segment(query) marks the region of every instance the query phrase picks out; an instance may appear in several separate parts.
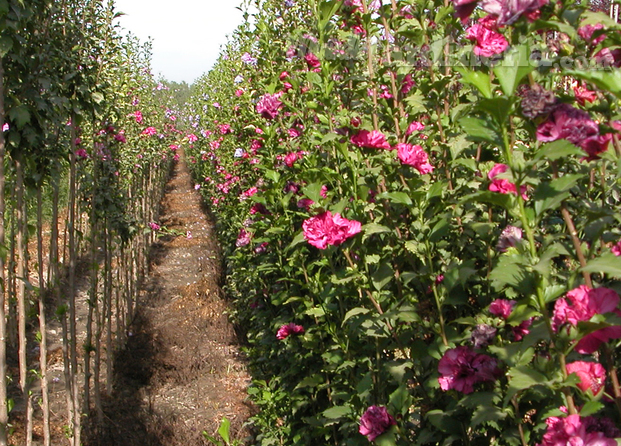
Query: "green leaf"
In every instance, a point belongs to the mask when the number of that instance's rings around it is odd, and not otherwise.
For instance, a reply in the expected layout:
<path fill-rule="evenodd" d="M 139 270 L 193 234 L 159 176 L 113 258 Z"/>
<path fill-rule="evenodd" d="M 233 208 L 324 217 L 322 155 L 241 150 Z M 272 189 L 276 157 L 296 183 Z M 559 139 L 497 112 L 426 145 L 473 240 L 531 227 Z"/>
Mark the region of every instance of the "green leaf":
<path fill-rule="evenodd" d="M 384 263 L 372 274 L 371 279 L 373 285 L 378 291 L 385 287 L 394 277 L 394 272 L 391 266 L 388 263 Z"/>
<path fill-rule="evenodd" d="M 587 71 L 581 70 L 566 70 L 565 74 L 587 81 L 592 83 L 601 89 L 606 90 L 614 94 L 618 97 L 621 97 L 621 70 L 615 69 L 611 71 L 602 69 L 597 70 L 591 70 Z"/>
<path fill-rule="evenodd" d="M 524 264 L 524 258 L 519 255 L 508 255 L 506 254 L 501 256 L 499 262 L 490 274 L 490 278 L 495 289 L 501 291 L 505 286 L 509 286 L 520 292 L 528 293 L 532 286 L 534 285 L 532 272 L 528 271 Z"/>
<path fill-rule="evenodd" d="M 100 92 L 92 92 L 91 96 L 93 100 L 96 104 L 101 104 L 104 100 L 105 99 L 104 95 Z"/>
<path fill-rule="evenodd" d="M 443 410 L 432 410 L 427 413 L 427 417 L 430 423 L 442 431 L 447 433 L 456 434 L 461 434 L 462 424 L 458 419 L 453 418 L 447 413 Z"/>
<path fill-rule="evenodd" d="M 541 216 L 545 211 L 558 208 L 564 199 L 570 196 L 569 191 L 584 175 L 575 174 L 573 175 L 566 175 L 548 182 L 542 182 L 537 188 L 533 197 L 535 211 L 538 216 Z"/>
<path fill-rule="evenodd" d="M 483 191 L 465 196 L 462 201 L 463 203 L 472 202 L 486 203 L 490 204 L 497 205 L 509 211 L 511 211 L 516 206 L 515 196 L 511 194 L 504 194 L 496 192 L 488 191 Z"/>
<path fill-rule="evenodd" d="M 230 443 L 229 430 L 230 432 L 230 422 L 225 416 L 222 421 L 218 430 L 218 434 L 220 435 L 227 445 Z"/>
<path fill-rule="evenodd" d="M 589 261 L 585 267 L 581 268 L 582 271 L 590 273 L 603 273 L 615 278 L 621 278 L 621 257 L 615 255 L 611 252 L 608 252 L 601 255 L 601 256 Z"/>
<path fill-rule="evenodd" d="M 413 205 L 410 197 L 407 193 L 403 192 L 383 192 L 385 193 L 378 194 L 375 198 L 383 199 L 387 199 L 393 202 L 406 205 Z"/>
<path fill-rule="evenodd" d="M 488 114 L 494 118 L 499 125 L 503 125 L 507 119 L 511 110 L 511 102 L 508 98 L 502 97 L 496 97 L 498 98 L 480 100 L 477 104 L 476 109 L 484 112 Z"/>
<path fill-rule="evenodd" d="M 347 417 L 352 413 L 351 406 L 333 406 L 323 411 L 322 415 L 327 418 L 334 419 L 342 418 Z"/>
<path fill-rule="evenodd" d="M 527 45 L 524 44 L 513 47 L 504 54 L 504 58 L 499 64 L 495 66 L 493 70 L 498 80 L 505 95 L 512 96 L 521 80 L 535 68 L 530 62 L 530 51 Z"/>
<path fill-rule="evenodd" d="M 357 307 L 350 310 L 346 313 L 344 318 L 343 320 L 343 324 L 349 319 L 358 315 L 363 314 L 367 314 L 371 311 L 369 309 L 361 307 Z"/>
<path fill-rule="evenodd" d="M 395 414 L 404 414 L 408 412 L 412 403 L 412 398 L 405 384 L 401 384 L 389 397 L 389 406 L 393 409 Z"/>
<path fill-rule="evenodd" d="M 505 400 L 505 404 L 516 394 L 521 391 L 531 387 L 548 383 L 546 376 L 539 372 L 528 366 L 518 366 L 510 369 L 507 374 L 509 377 L 509 386 Z"/>
<path fill-rule="evenodd" d="M 318 183 L 313 183 L 306 186 L 302 188 L 302 190 L 305 196 L 310 199 L 316 203 L 321 201 L 322 197 L 321 196 L 322 183 L 316 182 Z"/>
<path fill-rule="evenodd" d="M 11 120 L 15 122 L 18 128 L 23 128 L 26 124 L 30 122 L 31 117 L 30 113 L 28 109 L 25 105 L 21 105 L 14 107 L 9 110 L 8 114 Z"/>
<path fill-rule="evenodd" d="M 10 37 L 6 36 L 2 36 L 1 38 L 0 36 L 0 57 L 3 57 L 7 55 L 10 50 L 11 50 L 13 45 L 13 41 Z"/>
<path fill-rule="evenodd" d="M 479 141 L 488 142 L 497 145 L 502 145 L 501 133 L 494 123 L 488 119 L 484 118 L 470 117 L 463 117 L 458 122 L 471 140 L 481 142 Z"/>
<path fill-rule="evenodd" d="M 397 446 L 396 437 L 396 426 L 391 426 L 386 432 L 379 436 L 374 440 L 375 445 L 380 446 Z"/>
<path fill-rule="evenodd" d="M 361 227 L 364 234 L 363 237 L 363 243 L 370 236 L 374 234 L 392 232 L 392 231 L 389 227 L 381 225 L 374 223 L 369 223 Z"/>
<path fill-rule="evenodd" d="M 584 151 L 565 139 L 560 139 L 555 141 L 542 145 L 534 156 L 534 160 L 538 161 L 542 159 L 546 159 L 550 161 L 576 156 L 577 157 L 582 157 L 586 155 Z"/>
<path fill-rule="evenodd" d="M 486 98 L 491 98 L 493 97 L 492 93 L 491 82 L 489 75 L 481 71 L 475 71 L 469 70 L 464 67 L 456 67 L 455 70 L 459 72 L 462 76 L 461 81 L 468 84 L 473 86 Z"/>
<path fill-rule="evenodd" d="M 604 404 L 598 401 L 587 401 L 580 410 L 580 415 L 583 417 L 594 415 L 605 407 Z"/>

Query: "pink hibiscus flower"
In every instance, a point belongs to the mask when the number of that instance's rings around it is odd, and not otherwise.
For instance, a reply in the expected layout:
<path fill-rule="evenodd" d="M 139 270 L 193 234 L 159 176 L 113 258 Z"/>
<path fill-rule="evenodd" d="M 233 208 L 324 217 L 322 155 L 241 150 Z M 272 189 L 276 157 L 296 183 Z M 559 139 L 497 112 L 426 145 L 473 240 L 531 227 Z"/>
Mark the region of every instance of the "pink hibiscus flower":
<path fill-rule="evenodd" d="M 476 43 L 473 50 L 476 56 L 490 57 L 502 53 L 508 48 L 509 44 L 503 35 L 487 27 L 480 23 L 479 23 L 472 26 L 466 30 L 466 38 Z"/>
<path fill-rule="evenodd" d="M 599 394 L 604 388 L 606 377 L 606 371 L 600 363 L 581 361 L 575 361 L 566 365 L 566 370 L 568 374 L 576 373 L 580 380 L 576 387 L 580 388 L 583 392 L 589 392 L 594 396 Z"/>
<path fill-rule="evenodd" d="M 387 141 L 385 135 L 380 132 L 376 130 L 369 131 L 367 130 L 361 130 L 355 135 L 351 137 L 350 141 L 355 145 L 359 147 L 368 148 L 376 148 L 380 149 L 391 150 L 391 146 Z"/>
<path fill-rule="evenodd" d="M 430 173 L 435 169 L 428 161 L 428 155 L 420 145 L 413 145 L 405 143 L 398 143 L 395 147 L 397 150 L 398 157 L 402 163 L 412 166 L 418 170 L 422 174 Z"/>
<path fill-rule="evenodd" d="M 265 94 L 258 102 L 256 106 L 256 111 L 263 117 L 267 119 L 273 119 L 279 114 L 279 109 L 282 105 L 282 102 L 279 100 L 280 96 L 279 94 L 270 95 L 272 94 Z"/>
<path fill-rule="evenodd" d="M 517 195 L 517 190 L 515 185 L 508 180 L 504 178 L 496 178 L 503 174 L 508 170 L 508 166 L 504 164 L 498 163 L 490 170 L 488 174 L 488 178 L 492 181 L 489 186 L 489 190 L 494 192 L 498 192 L 504 194 L 512 194 Z M 520 188 L 521 195 L 524 200 L 528 200 L 528 196 L 526 194 L 526 186 L 522 185 Z"/>
<path fill-rule="evenodd" d="M 278 330 L 276 335 L 277 339 L 281 340 L 285 339 L 291 335 L 295 335 L 302 334 L 306 331 L 304 329 L 301 325 L 297 325 L 293 323 L 289 323 L 287 324 L 283 324 Z"/>
<path fill-rule="evenodd" d="M 496 299 L 490 304 L 489 308 L 489 312 L 493 315 L 500 317 L 506 320 L 510 315 L 517 302 L 504 299 Z"/>
<path fill-rule="evenodd" d="M 339 245 L 349 238 L 355 235 L 361 231 L 361 223 L 354 220 L 348 220 L 344 218 L 338 213 L 332 214 L 329 210 L 323 213 L 308 219 L 303 222 L 303 229 L 304 237 L 311 245 L 321 249 L 325 249 L 330 245 Z"/>
<path fill-rule="evenodd" d="M 441 389 L 445 391 L 452 389 L 459 391 L 465 394 L 471 393 L 474 389 L 474 384 L 481 382 L 494 381 L 499 373 L 496 360 L 489 356 L 483 354 L 479 354 L 470 348 L 465 346 L 460 346 L 446 351 L 440 360 L 438 366 L 438 371 L 441 375 L 438 379 Z"/>
<path fill-rule="evenodd" d="M 543 441 L 537 446 L 565 446 L 569 445 L 592 446 L 616 446 L 617 442 L 613 438 L 607 437 L 605 432 L 597 430 L 597 420 L 590 417 L 583 418 L 579 415 L 570 415 L 566 417 L 550 417 L 545 421 L 548 427 L 546 432 L 543 436 Z"/>
<path fill-rule="evenodd" d="M 390 415 L 385 407 L 381 406 L 370 406 L 361 417 L 360 420 L 359 432 L 363 435 L 367 436 L 367 439 L 372 442 L 379 436 L 388 430 L 392 425 L 396 425 L 395 419 Z"/>

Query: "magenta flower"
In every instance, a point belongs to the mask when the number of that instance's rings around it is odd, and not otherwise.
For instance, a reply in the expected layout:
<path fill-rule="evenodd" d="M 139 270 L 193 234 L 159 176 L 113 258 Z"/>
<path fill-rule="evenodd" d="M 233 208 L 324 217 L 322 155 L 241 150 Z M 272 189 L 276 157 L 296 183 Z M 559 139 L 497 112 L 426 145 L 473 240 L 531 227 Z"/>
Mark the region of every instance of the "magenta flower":
<path fill-rule="evenodd" d="M 151 230 L 156 231 L 160 230 L 160 225 L 154 222 L 151 222 L 148 224 Z"/>
<path fill-rule="evenodd" d="M 438 367 L 438 371 L 441 375 L 438 379 L 441 389 L 445 391 L 452 389 L 459 391 L 465 394 L 471 393 L 474 389 L 474 384 L 481 382 L 494 381 L 499 371 L 496 360 L 489 356 L 483 354 L 479 354 L 470 348 L 465 346 L 461 346 L 447 350 L 439 362 Z"/>
<path fill-rule="evenodd" d="M 281 340 L 285 339 L 291 335 L 303 334 L 305 331 L 301 325 L 297 325 L 293 323 L 283 324 L 279 329 L 276 335 L 277 339 Z"/>
<path fill-rule="evenodd" d="M 620 240 L 611 248 L 611 252 L 616 256 L 621 256 L 621 240 Z"/>
<path fill-rule="evenodd" d="M 361 231 L 361 223 L 354 220 L 348 220 L 344 218 L 338 213 L 333 214 L 329 211 L 310 218 L 303 222 L 303 229 L 304 237 L 311 245 L 321 249 L 325 249 L 330 245 L 339 245 L 349 238 L 355 235 Z"/>
<path fill-rule="evenodd" d="M 604 29 L 604 25 L 600 23 L 596 23 L 591 25 L 591 24 L 583 26 L 578 29 L 578 35 L 582 38 L 589 43 L 594 46 L 602 42 L 606 38 L 605 32 L 596 38 L 592 40 L 592 36 L 595 31 Z"/>
<path fill-rule="evenodd" d="M 402 95 L 407 95 L 410 91 L 416 84 L 413 78 L 411 73 L 407 73 L 409 74 L 406 74 L 402 82 L 401 88 L 400 91 Z"/>
<path fill-rule="evenodd" d="M 479 23 L 472 26 L 466 30 L 466 38 L 476 43 L 473 50 L 476 56 L 491 57 L 497 54 L 500 54 L 508 48 L 509 44 L 503 35 Z"/>
<path fill-rule="evenodd" d="M 592 120 L 587 112 L 575 108 L 567 104 L 560 104 L 555 108 L 546 121 L 539 125 L 536 136 L 538 141 L 547 142 L 554 141 L 560 139 L 565 139 L 583 149 L 588 154 L 590 158 L 596 158 L 598 154 L 606 150 L 609 142 L 611 138 L 611 134 L 600 135 L 598 124 Z"/>
<path fill-rule="evenodd" d="M 576 387 L 580 388 L 585 393 L 589 391 L 594 396 L 598 395 L 604 388 L 606 377 L 606 371 L 600 363 L 581 361 L 576 361 L 571 363 L 566 364 L 566 370 L 568 374 L 576 373 L 580 380 Z"/>
<path fill-rule="evenodd" d="M 594 102 L 597 97 L 597 93 L 588 89 L 584 85 L 580 85 L 573 88 L 574 93 L 576 101 L 581 105 L 584 106 L 586 102 L 590 102 L 590 103 Z"/>
<path fill-rule="evenodd" d="M 126 143 L 126 138 L 123 130 L 120 131 L 120 132 L 115 135 L 114 134 L 114 139 L 117 141 L 124 143 Z"/>
<path fill-rule="evenodd" d="M 543 441 L 537 446 L 565 446 L 569 445 L 592 446 L 616 446 L 617 442 L 613 438 L 607 437 L 605 432 L 593 429 L 598 427 L 598 420 L 591 417 L 582 418 L 580 415 L 570 415 L 566 417 L 550 417 L 545 421 L 548 427 L 546 432 L 543 436 Z"/>
<path fill-rule="evenodd" d="M 141 135 L 150 136 L 156 135 L 157 134 L 157 130 L 153 127 L 151 126 L 149 127 L 148 127 L 141 132 Z"/>
<path fill-rule="evenodd" d="M 359 433 L 366 436 L 369 441 L 374 441 L 379 436 L 388 430 L 391 426 L 396 425 L 395 419 L 390 415 L 385 407 L 381 406 L 370 406 L 361 417 L 360 420 Z"/>
<path fill-rule="evenodd" d="M 320 61 L 316 55 L 312 53 L 307 53 L 304 57 L 309 68 L 316 68 L 320 67 Z"/>
<path fill-rule="evenodd" d="M 456 15 L 464 22 L 466 22 L 478 4 L 478 0 L 453 0 L 453 4 L 455 9 Z"/>
<path fill-rule="evenodd" d="M 496 299 L 490 304 L 489 308 L 489 312 L 493 315 L 500 317 L 506 320 L 510 315 L 517 302 L 504 299 Z"/>
<path fill-rule="evenodd" d="M 298 160 L 302 160 L 304 152 L 300 151 L 301 152 L 291 152 L 286 154 L 284 158 L 284 161 L 288 168 L 289 167 L 293 167 L 294 163 Z"/>
<path fill-rule="evenodd" d="M 279 114 L 279 109 L 282 105 L 282 103 L 279 99 L 280 95 L 276 94 L 273 95 L 269 94 L 265 94 L 258 102 L 256 106 L 256 111 L 263 117 L 267 119 L 273 119 Z"/>
<path fill-rule="evenodd" d="M 352 136 L 350 140 L 352 144 L 362 148 L 376 148 L 380 149 L 391 150 L 391 146 L 387 141 L 385 135 L 380 132 L 376 130 L 371 131 L 365 130 L 360 130 L 356 135 Z"/>
<path fill-rule="evenodd" d="M 558 330 L 562 325 L 567 323 L 573 326 L 577 326 L 578 322 L 587 321 L 597 314 L 603 314 L 612 312 L 619 313 L 617 307 L 621 299 L 614 290 L 602 287 L 594 289 L 582 285 L 566 293 L 566 298 L 558 299 L 555 303 L 552 323 L 554 330 Z M 589 354 L 595 352 L 601 344 L 613 339 L 621 338 L 621 326 L 611 326 L 593 332 L 583 337 L 575 346 L 575 350 L 582 354 Z"/>
<path fill-rule="evenodd" d="M 488 177 L 492 182 L 489 186 L 489 190 L 494 192 L 498 192 L 504 194 L 512 194 L 517 195 L 517 191 L 516 186 L 505 178 L 496 178 L 500 175 L 504 174 L 508 170 L 508 166 L 504 164 L 498 163 L 488 172 Z M 522 185 L 520 188 L 522 198 L 527 201 L 528 197 L 526 194 L 526 186 Z"/>
<path fill-rule="evenodd" d="M 133 115 L 135 119 L 138 124 L 141 124 L 143 120 L 143 116 L 140 110 L 138 110 L 134 112 Z"/>
<path fill-rule="evenodd" d="M 224 135 L 225 134 L 231 133 L 231 126 L 228 124 L 221 124 L 219 127 L 219 132 Z"/>
<path fill-rule="evenodd" d="M 406 131 L 406 136 L 410 136 L 413 133 L 417 131 L 423 131 L 425 127 L 423 123 L 416 121 L 412 121 L 414 122 L 410 123 Z"/>
<path fill-rule="evenodd" d="M 405 143 L 398 143 L 395 147 L 397 150 L 398 157 L 402 163 L 412 166 L 418 170 L 422 174 L 430 173 L 435 169 L 428 161 L 428 155 L 420 145 L 413 145 Z"/>
<path fill-rule="evenodd" d="M 87 151 L 85 149 L 81 148 L 80 148 L 75 151 L 75 156 L 81 159 L 85 159 L 89 156 Z"/>

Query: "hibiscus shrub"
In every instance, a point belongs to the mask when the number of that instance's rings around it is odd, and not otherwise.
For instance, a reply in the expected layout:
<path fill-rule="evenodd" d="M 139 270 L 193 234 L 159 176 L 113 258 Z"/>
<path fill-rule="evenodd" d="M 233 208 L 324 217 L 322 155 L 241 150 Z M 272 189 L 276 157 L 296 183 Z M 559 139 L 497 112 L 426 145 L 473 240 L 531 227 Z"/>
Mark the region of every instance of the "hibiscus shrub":
<path fill-rule="evenodd" d="M 619 104 L 620 26 L 606 15 L 574 2 L 475 0 L 394 0 L 389 3 L 341 0 L 311 2 L 258 0 L 255 13 L 234 34 L 213 70 L 195 84 L 189 119 L 199 136 L 188 151 L 196 180 L 215 214 L 226 263 L 226 290 L 234 304 L 233 316 L 245 333 L 254 380 L 249 392 L 260 410 L 254 418 L 258 444 L 408 445 L 413 444 L 513 445 L 616 444 L 621 394 L 617 376 L 621 263 L 619 195 Z"/>

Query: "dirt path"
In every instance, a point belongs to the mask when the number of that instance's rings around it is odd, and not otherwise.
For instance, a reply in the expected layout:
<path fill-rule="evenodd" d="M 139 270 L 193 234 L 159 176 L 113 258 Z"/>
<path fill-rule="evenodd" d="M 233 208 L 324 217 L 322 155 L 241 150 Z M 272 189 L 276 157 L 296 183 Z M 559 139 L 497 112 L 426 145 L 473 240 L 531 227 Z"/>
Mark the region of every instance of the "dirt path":
<path fill-rule="evenodd" d="M 162 203 L 161 226 L 180 235 L 164 235 L 152 248 L 151 271 L 144 285 L 138 302 L 135 320 L 131 327 L 126 348 L 115 356 L 114 393 L 105 403 L 105 425 L 96 436 L 88 441 L 88 446 L 190 446 L 207 444 L 200 433 L 204 430 L 213 435 L 225 415 L 231 422 L 232 437 L 241 439 L 249 434 L 241 427 L 252 411 L 246 401 L 246 388 L 250 379 L 237 345 L 234 331 L 225 314 L 226 307 L 219 285 L 219 260 L 213 225 L 201 208 L 201 199 L 193 184 L 183 157 L 176 166 Z"/>

